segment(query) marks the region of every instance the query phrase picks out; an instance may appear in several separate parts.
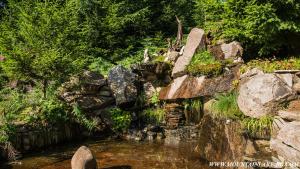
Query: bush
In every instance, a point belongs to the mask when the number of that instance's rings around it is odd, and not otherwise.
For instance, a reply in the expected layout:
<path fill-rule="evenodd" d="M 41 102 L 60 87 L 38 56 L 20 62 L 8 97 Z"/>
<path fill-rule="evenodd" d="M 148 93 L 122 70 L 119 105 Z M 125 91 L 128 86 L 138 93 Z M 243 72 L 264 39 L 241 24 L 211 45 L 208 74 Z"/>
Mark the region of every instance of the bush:
<path fill-rule="evenodd" d="M 72 114 L 77 122 L 82 125 L 90 131 L 91 131 L 96 128 L 97 124 L 97 120 L 95 119 L 88 119 L 86 115 L 81 109 L 78 104 L 77 104 L 73 106 L 73 109 Z"/>
<path fill-rule="evenodd" d="M 142 117 L 145 118 L 146 122 L 150 123 L 154 123 L 159 124 L 163 122 L 164 120 L 165 111 L 161 108 L 157 108 L 159 107 L 155 108 L 151 108 L 147 109 L 142 112 Z"/>
<path fill-rule="evenodd" d="M 124 111 L 118 108 L 113 108 L 108 111 L 111 113 L 112 121 L 113 121 L 112 130 L 116 132 L 122 132 L 128 129 L 130 126 L 132 119 L 130 112 Z"/>
<path fill-rule="evenodd" d="M 217 39 L 225 39 L 229 41 L 236 40 L 242 43 L 245 48 L 245 53 L 249 59 L 258 56 L 269 56 L 276 55 L 278 56 L 280 51 L 283 52 L 285 51 L 289 53 L 299 52 L 299 44 L 298 42 L 300 38 L 300 21 L 299 17 L 300 11 L 299 9 L 300 1 L 291 1 L 279 0 L 275 1 L 251 0 L 196 0 L 197 4 L 196 12 L 194 18 L 200 18 L 198 25 L 205 26 L 206 30 L 210 31 Z"/>
<path fill-rule="evenodd" d="M 214 57 L 207 51 L 202 51 L 194 56 L 192 59 L 191 63 L 188 65 L 187 69 L 188 73 L 189 73 L 195 76 L 202 75 L 212 76 L 216 76 L 221 74 L 223 70 L 223 66 L 221 62 L 214 59 Z"/>

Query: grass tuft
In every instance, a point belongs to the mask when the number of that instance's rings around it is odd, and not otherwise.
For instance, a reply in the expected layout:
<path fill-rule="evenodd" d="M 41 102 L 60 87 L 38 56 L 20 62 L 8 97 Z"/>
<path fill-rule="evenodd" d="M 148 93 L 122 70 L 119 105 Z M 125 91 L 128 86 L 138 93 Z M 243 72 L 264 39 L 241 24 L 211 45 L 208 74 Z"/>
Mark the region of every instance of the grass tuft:
<path fill-rule="evenodd" d="M 237 94 L 236 92 L 233 92 L 225 94 L 220 94 L 215 97 L 216 101 L 213 103 L 211 108 L 213 112 L 216 117 L 221 117 L 233 119 L 240 119 L 243 117 L 243 113 L 240 110 L 237 103 Z"/>

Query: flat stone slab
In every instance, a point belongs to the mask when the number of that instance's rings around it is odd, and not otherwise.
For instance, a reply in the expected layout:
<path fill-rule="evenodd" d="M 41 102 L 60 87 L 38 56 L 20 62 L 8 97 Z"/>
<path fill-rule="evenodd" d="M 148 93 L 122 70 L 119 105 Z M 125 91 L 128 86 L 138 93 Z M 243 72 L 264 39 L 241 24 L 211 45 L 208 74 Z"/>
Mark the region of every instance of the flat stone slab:
<path fill-rule="evenodd" d="M 300 70 L 275 70 L 274 73 L 296 73 L 300 72 Z"/>
<path fill-rule="evenodd" d="M 278 112 L 278 116 L 279 116 L 283 119 L 291 121 L 300 121 L 300 111 L 293 111 L 285 110 L 281 110 Z"/>
<path fill-rule="evenodd" d="M 212 78 L 207 78 L 204 76 L 196 77 L 185 75 L 181 77 L 175 79 L 169 86 L 162 88 L 159 95 L 159 99 L 162 100 L 168 100 L 183 99 L 194 98 L 203 96 L 204 97 L 209 97 L 214 95 L 217 93 L 221 93 L 229 91 L 232 87 L 232 82 L 238 78 L 235 72 L 235 71 L 239 69 L 234 69 L 233 71 L 229 71 L 227 72 L 223 75 L 218 77 Z"/>
<path fill-rule="evenodd" d="M 204 49 L 205 47 L 205 35 L 204 30 L 197 28 L 193 28 L 188 36 L 187 41 L 187 43 L 184 50 L 183 55 L 178 58 L 173 69 L 172 74 L 173 77 L 178 77 L 183 76 L 186 72 L 185 73 L 187 65 L 188 66 L 197 50 L 198 49 Z"/>

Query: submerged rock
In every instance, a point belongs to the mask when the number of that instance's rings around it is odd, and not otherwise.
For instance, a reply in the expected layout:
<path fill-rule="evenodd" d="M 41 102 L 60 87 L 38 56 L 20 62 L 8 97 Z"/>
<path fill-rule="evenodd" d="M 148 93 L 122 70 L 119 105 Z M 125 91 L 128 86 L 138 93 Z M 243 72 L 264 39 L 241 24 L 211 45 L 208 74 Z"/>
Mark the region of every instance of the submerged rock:
<path fill-rule="evenodd" d="M 116 104 L 119 106 L 124 107 L 132 106 L 130 105 L 134 104 L 137 98 L 138 91 L 135 82 L 136 84 L 136 75 L 129 70 L 119 65 L 110 70 L 108 76 L 108 82 L 111 89 L 116 100 Z"/>
<path fill-rule="evenodd" d="M 205 37 L 204 30 L 197 28 L 193 28 L 189 34 L 188 36 L 187 43 L 184 50 L 183 55 L 178 58 L 176 62 L 172 72 L 172 76 L 176 78 L 185 74 L 186 68 L 189 64 L 191 62 L 192 58 L 199 48 L 200 49 L 204 49 L 205 47 Z"/>
<path fill-rule="evenodd" d="M 295 94 L 291 88 L 280 78 L 273 74 L 258 74 L 251 77 L 244 81 L 240 86 L 238 100 L 238 105 L 241 111 L 246 115 L 252 117 L 258 118 L 267 115 L 271 114 L 272 115 L 276 114 L 282 103 L 286 102 L 294 98 L 295 98 Z"/>
<path fill-rule="evenodd" d="M 96 160 L 94 156 L 89 148 L 85 146 L 81 146 L 75 153 L 72 158 L 71 163 L 72 169 L 96 169 L 98 168 Z"/>

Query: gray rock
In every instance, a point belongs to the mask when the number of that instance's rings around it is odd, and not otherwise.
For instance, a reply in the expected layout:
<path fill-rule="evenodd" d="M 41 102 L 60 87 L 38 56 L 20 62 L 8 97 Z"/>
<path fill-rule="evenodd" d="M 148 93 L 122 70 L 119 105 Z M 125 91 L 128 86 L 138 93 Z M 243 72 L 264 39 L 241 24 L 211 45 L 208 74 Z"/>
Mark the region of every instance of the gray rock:
<path fill-rule="evenodd" d="M 157 91 L 153 85 L 152 83 L 148 82 L 144 84 L 143 83 L 143 87 L 146 98 L 148 103 L 149 103 L 151 98 L 155 95 Z"/>
<path fill-rule="evenodd" d="M 241 124 L 237 122 L 231 122 L 230 124 L 226 124 L 226 121 L 221 119 L 215 118 L 210 115 L 205 115 L 202 119 L 200 126 L 200 134 L 198 144 L 198 149 L 200 157 L 209 161 L 225 161 L 223 162 L 232 161 L 242 161 L 244 156 L 246 141 L 242 135 L 240 131 L 241 127 Z"/>
<path fill-rule="evenodd" d="M 71 165 L 72 169 L 96 169 L 98 168 L 96 160 L 89 148 L 85 147 L 87 146 L 83 146 L 79 148 L 73 156 L 71 161 Z"/>
<path fill-rule="evenodd" d="M 150 82 L 156 87 L 160 86 L 160 85 L 164 86 L 170 83 L 171 79 L 171 65 L 167 63 L 163 62 L 149 62 L 151 63 L 138 64 L 132 65 L 131 68 L 132 72 L 138 75 L 139 76 L 139 80 L 143 82 Z"/>
<path fill-rule="evenodd" d="M 259 74 L 245 80 L 240 86 L 239 91 L 238 101 L 238 105 L 241 111 L 246 115 L 252 117 L 258 118 L 267 115 L 271 114 L 272 115 L 276 114 L 282 103 L 295 98 L 295 94 L 291 88 L 279 78 L 273 74 Z"/>
<path fill-rule="evenodd" d="M 78 76 L 71 77 L 69 81 L 63 84 L 59 90 L 60 92 L 60 97 L 71 106 L 74 106 L 76 103 L 81 108 L 88 110 L 93 110 L 101 108 L 103 108 L 110 105 L 114 102 L 114 97 L 113 99 L 112 94 L 107 84 L 107 80 L 102 75 L 95 72 L 85 71 L 82 75 Z"/>
<path fill-rule="evenodd" d="M 239 42 L 234 41 L 228 44 L 222 42 L 216 45 L 212 45 L 208 47 L 208 49 L 216 59 L 220 60 L 229 59 L 233 59 L 236 63 L 241 62 L 243 62 L 242 58 L 241 58 L 243 54 L 243 49 Z"/>
<path fill-rule="evenodd" d="M 296 83 L 293 85 L 293 90 L 299 94 L 300 94 L 300 82 Z"/>
<path fill-rule="evenodd" d="M 102 89 L 99 93 L 100 96 L 109 97 L 112 95 L 111 91 L 103 90 L 102 92 Z"/>
<path fill-rule="evenodd" d="M 99 96 L 95 95 L 88 95 L 86 96 L 80 96 L 80 97 L 76 99 L 76 104 L 77 102 L 80 107 L 81 108 L 87 110 L 92 110 L 104 108 L 110 105 L 112 105 L 113 102 L 114 104 L 114 98 L 110 97 Z"/>
<path fill-rule="evenodd" d="M 136 86 L 135 85 L 136 79 L 136 75 L 129 70 L 119 65 L 110 70 L 108 76 L 108 82 L 111 89 L 116 100 L 116 104 L 119 106 L 129 106 L 136 101 L 138 91 Z"/>
<path fill-rule="evenodd" d="M 249 78 L 256 75 L 260 75 L 264 74 L 263 71 L 257 68 L 252 68 L 254 69 L 251 69 L 241 75 L 240 78 L 241 79 Z"/>
<path fill-rule="evenodd" d="M 172 100 L 181 99 L 194 98 L 202 96 L 206 97 L 210 97 L 216 94 L 217 93 L 221 93 L 226 92 L 232 89 L 233 85 L 233 81 L 238 79 L 237 70 L 238 72 L 238 68 L 236 65 L 235 67 L 231 67 L 229 71 L 226 71 L 223 75 L 216 77 L 211 77 L 211 78 L 203 76 L 197 77 L 185 75 L 174 79 L 174 81 L 169 85 L 163 88 L 162 89 L 159 94 L 159 99 L 162 100 Z"/>
<path fill-rule="evenodd" d="M 243 49 L 239 42 L 234 41 L 228 44 L 225 43 L 221 45 L 221 48 L 224 54 L 224 59 L 235 58 L 241 57 L 243 54 Z"/>
<path fill-rule="evenodd" d="M 278 116 L 279 116 L 283 119 L 291 121 L 300 121 L 300 111 L 295 111 L 285 110 L 281 110 L 278 112 Z"/>
<path fill-rule="evenodd" d="M 291 123 L 286 123 L 279 131 L 277 136 L 271 139 L 270 145 L 272 150 L 276 151 L 279 156 L 281 156 L 286 160 L 290 162 L 296 162 L 300 161 L 300 122 L 289 122 Z"/>
<path fill-rule="evenodd" d="M 178 58 L 173 69 L 172 74 L 173 77 L 178 77 L 184 75 L 186 70 L 187 64 L 188 66 L 192 59 L 192 58 L 199 48 L 200 49 L 204 49 L 205 47 L 205 37 L 204 30 L 197 28 L 193 28 L 190 33 L 187 40 L 187 43 L 184 50 L 183 55 Z"/>
<path fill-rule="evenodd" d="M 293 75 L 289 73 L 284 73 L 286 74 L 276 74 L 282 81 L 283 79 L 283 83 L 284 82 L 290 87 L 294 86 L 293 85 Z"/>
<path fill-rule="evenodd" d="M 170 51 L 164 61 L 166 62 L 175 63 L 180 55 L 179 52 L 173 51 L 171 51 L 171 53 Z"/>
<path fill-rule="evenodd" d="M 252 141 L 251 140 L 247 140 L 246 146 L 245 149 L 245 155 L 248 156 L 253 156 L 256 152 L 257 154 L 257 152 Z"/>

